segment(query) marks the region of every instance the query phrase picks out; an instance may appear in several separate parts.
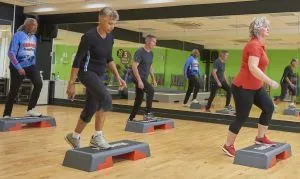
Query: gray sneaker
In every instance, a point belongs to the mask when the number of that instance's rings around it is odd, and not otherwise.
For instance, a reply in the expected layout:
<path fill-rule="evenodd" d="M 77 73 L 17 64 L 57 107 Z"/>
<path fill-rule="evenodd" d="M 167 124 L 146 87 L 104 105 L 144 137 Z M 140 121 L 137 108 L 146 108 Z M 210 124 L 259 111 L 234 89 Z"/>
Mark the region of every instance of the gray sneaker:
<path fill-rule="evenodd" d="M 156 119 L 153 113 L 146 113 L 148 114 L 144 114 L 143 119 L 144 120 L 155 120 Z"/>
<path fill-rule="evenodd" d="M 90 141 L 90 145 L 91 147 L 95 147 L 101 149 L 107 149 L 111 148 L 111 145 L 107 143 L 103 135 L 104 134 L 100 135 L 92 136 L 91 140 Z"/>
<path fill-rule="evenodd" d="M 74 149 L 79 148 L 80 148 L 80 139 L 77 139 L 73 137 L 73 133 L 70 133 L 66 135 L 65 138 L 66 142 L 74 148 Z"/>

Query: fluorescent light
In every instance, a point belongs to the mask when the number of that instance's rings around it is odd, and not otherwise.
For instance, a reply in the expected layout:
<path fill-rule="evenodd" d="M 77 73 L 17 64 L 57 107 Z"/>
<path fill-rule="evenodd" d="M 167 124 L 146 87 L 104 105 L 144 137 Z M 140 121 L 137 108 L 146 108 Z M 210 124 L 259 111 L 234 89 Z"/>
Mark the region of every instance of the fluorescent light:
<path fill-rule="evenodd" d="M 88 4 L 87 4 L 83 7 L 86 8 L 91 8 L 89 9 L 96 8 L 102 8 L 106 6 L 106 4 L 98 3 L 90 3 Z"/>
<path fill-rule="evenodd" d="M 145 0 L 144 3 L 145 4 L 154 4 L 165 3 L 174 2 L 177 0 Z"/>
<path fill-rule="evenodd" d="M 34 12 L 46 12 L 55 11 L 56 9 L 57 8 L 50 7 L 46 7 L 44 8 L 38 8 L 33 11 Z"/>

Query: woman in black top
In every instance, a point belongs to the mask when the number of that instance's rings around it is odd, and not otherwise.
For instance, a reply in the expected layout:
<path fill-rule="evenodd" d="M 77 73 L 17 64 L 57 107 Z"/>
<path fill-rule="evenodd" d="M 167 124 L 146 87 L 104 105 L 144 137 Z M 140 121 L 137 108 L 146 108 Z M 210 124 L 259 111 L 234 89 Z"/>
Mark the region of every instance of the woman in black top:
<path fill-rule="evenodd" d="M 110 145 L 105 141 L 102 130 L 107 112 L 112 108 L 112 101 L 111 96 L 104 85 L 104 74 L 107 66 L 113 73 L 118 81 L 120 86 L 125 87 L 126 83 L 121 78 L 118 72 L 115 64 L 112 58 L 112 49 L 114 41 L 111 33 L 114 28 L 116 23 L 119 18 L 118 12 L 109 7 L 104 7 L 99 14 L 99 24 L 97 27 L 90 30 L 82 36 L 75 59 L 73 63 L 70 80 L 68 85 L 67 94 L 69 99 L 73 100 L 75 95 L 75 81 L 77 77 L 86 88 L 86 103 L 84 108 L 77 123 L 77 125 L 73 133 L 69 133 L 65 138 L 68 143 L 74 148 L 80 148 L 80 135 L 83 130 L 94 114 L 95 114 L 95 132 L 90 141 L 90 146 L 105 149 L 110 148 Z"/>

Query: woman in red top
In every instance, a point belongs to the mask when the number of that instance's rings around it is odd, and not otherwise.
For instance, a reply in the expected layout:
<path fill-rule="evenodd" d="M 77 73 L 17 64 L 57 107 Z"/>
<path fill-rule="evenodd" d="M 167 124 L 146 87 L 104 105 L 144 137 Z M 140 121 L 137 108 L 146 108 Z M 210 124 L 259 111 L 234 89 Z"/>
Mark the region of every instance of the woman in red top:
<path fill-rule="evenodd" d="M 267 144 L 274 145 L 274 142 L 270 141 L 265 135 L 274 110 L 274 104 L 263 87 L 263 83 L 267 83 L 273 88 L 278 88 L 279 84 L 266 75 L 265 71 L 269 63 L 269 60 L 266 54 L 265 47 L 265 39 L 269 34 L 269 21 L 264 17 L 257 17 L 251 22 L 249 29 L 251 39 L 246 45 L 243 50 L 242 62 L 239 74 L 237 76 L 234 80 L 232 86 L 232 91 L 236 109 L 236 120 L 230 125 L 227 140 L 222 149 L 228 155 L 232 157 L 235 155 L 234 141 L 241 128 L 242 124 L 246 121 L 248 117 L 253 104 L 260 108 L 262 112 L 259 118 L 258 131 L 257 137 L 255 139 L 255 143 L 260 144 Z"/>

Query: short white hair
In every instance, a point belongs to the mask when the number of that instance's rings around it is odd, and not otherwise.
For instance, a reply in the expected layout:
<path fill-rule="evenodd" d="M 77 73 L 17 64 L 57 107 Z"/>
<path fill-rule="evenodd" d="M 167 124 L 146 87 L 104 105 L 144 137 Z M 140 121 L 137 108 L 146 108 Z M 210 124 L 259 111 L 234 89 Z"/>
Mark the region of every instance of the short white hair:
<path fill-rule="evenodd" d="M 110 7 L 105 7 L 101 9 L 99 13 L 99 17 L 105 16 L 109 16 L 113 18 L 113 19 L 117 21 L 119 20 L 119 16 L 118 12 L 114 9 Z"/>
<path fill-rule="evenodd" d="M 253 19 L 249 27 L 249 28 L 250 37 L 257 37 L 259 35 L 259 31 L 264 27 L 266 27 L 270 28 L 270 23 L 265 16 L 260 16 L 262 17 L 257 17 L 253 18 Z"/>
<path fill-rule="evenodd" d="M 26 18 L 23 25 L 35 23 L 33 22 L 37 22 L 37 20 L 33 18 Z"/>

